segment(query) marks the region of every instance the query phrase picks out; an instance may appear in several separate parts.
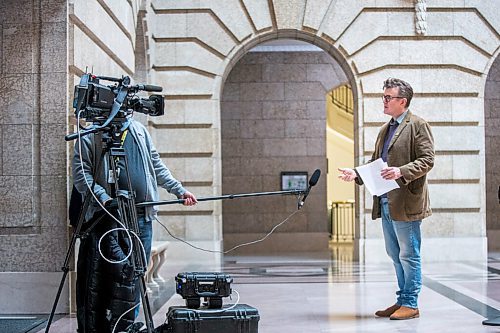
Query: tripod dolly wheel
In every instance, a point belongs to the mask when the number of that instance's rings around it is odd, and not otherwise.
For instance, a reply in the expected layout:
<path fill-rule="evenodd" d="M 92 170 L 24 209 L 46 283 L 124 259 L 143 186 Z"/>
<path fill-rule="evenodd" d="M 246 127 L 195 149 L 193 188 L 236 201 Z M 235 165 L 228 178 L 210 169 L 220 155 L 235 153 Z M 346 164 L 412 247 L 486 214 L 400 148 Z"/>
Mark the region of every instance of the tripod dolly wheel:
<path fill-rule="evenodd" d="M 191 309 L 198 309 L 200 307 L 201 303 L 199 296 L 194 298 L 187 298 L 186 301 L 186 306 Z"/>

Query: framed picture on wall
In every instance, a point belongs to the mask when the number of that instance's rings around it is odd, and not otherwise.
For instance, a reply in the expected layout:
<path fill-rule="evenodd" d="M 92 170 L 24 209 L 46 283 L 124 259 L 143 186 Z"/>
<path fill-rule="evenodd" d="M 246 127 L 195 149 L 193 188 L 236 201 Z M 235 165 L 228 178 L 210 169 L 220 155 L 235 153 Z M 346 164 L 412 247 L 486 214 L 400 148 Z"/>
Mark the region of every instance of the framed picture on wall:
<path fill-rule="evenodd" d="M 308 172 L 304 171 L 282 171 L 281 174 L 281 190 L 285 191 L 290 190 L 307 190 L 308 184 Z"/>

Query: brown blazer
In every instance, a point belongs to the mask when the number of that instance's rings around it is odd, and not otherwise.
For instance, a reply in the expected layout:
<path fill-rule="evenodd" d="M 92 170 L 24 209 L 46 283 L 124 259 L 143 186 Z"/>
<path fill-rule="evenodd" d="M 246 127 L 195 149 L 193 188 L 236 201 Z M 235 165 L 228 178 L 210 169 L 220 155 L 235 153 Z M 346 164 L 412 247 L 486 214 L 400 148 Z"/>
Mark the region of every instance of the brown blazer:
<path fill-rule="evenodd" d="M 398 127 L 389 145 L 388 152 L 388 166 L 400 167 L 402 177 L 396 181 L 401 188 L 390 191 L 387 195 L 391 217 L 394 221 L 411 221 L 420 220 L 432 214 L 430 206 L 426 176 L 434 164 L 434 142 L 429 123 L 409 111 Z M 386 134 L 389 126 L 389 122 L 382 126 L 375 144 L 375 150 L 370 161 L 378 159 L 381 155 Z M 373 196 L 372 220 L 381 217 L 379 197 Z M 363 180 L 358 177 L 355 181 L 361 185 Z"/>

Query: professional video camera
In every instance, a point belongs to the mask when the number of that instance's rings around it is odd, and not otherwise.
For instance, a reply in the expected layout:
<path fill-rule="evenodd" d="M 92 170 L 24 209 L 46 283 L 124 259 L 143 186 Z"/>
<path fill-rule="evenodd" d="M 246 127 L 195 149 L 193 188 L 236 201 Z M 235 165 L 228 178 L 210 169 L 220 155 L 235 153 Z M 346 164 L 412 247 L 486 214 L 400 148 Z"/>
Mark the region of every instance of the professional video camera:
<path fill-rule="evenodd" d="M 116 78 L 104 76 L 96 76 L 88 73 L 82 75 L 79 85 L 75 85 L 73 105 L 77 119 L 84 118 L 87 122 L 91 122 L 94 124 L 86 128 L 82 128 L 78 133 L 69 134 L 64 137 L 67 142 L 83 136 L 100 131 L 108 131 L 115 135 L 115 128 L 120 128 L 119 124 L 124 122 L 131 113 L 135 111 L 153 116 L 160 116 L 164 114 L 164 99 L 162 95 L 150 95 L 149 98 L 142 98 L 136 95 L 140 91 L 161 92 L 163 87 L 142 84 L 130 85 L 130 77 L 124 76 L 121 78 Z M 115 82 L 115 85 L 106 85 L 100 84 L 100 80 Z"/>
<path fill-rule="evenodd" d="M 162 88 L 158 86 L 140 84 L 134 85 L 130 85 L 130 79 L 127 75 L 121 78 L 117 78 L 102 76 L 96 76 L 86 72 L 81 78 L 80 83 L 75 86 L 74 93 L 73 108 L 74 106 L 76 117 L 80 111 L 80 118 L 85 118 L 87 122 L 99 123 L 103 123 L 111 117 L 115 120 L 123 119 L 128 115 L 135 111 L 153 116 L 160 116 L 164 114 L 164 99 L 162 95 L 150 95 L 149 98 L 141 98 L 136 94 L 140 91 L 161 92 Z M 102 80 L 115 82 L 115 85 L 104 85 L 99 82 Z M 113 110 L 115 114 L 112 111 L 114 104 L 116 110 Z M 115 105 L 117 103 L 122 105 Z"/>

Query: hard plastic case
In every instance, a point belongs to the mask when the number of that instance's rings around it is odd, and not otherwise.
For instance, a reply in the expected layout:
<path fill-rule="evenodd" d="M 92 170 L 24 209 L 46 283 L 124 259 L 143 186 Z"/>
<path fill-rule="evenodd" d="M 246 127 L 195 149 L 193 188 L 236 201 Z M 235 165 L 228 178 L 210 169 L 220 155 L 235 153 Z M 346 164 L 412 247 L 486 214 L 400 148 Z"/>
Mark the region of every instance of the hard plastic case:
<path fill-rule="evenodd" d="M 231 287 L 233 280 L 231 276 L 227 274 L 214 272 L 186 272 L 180 273 L 176 276 L 176 292 L 182 296 L 186 301 L 186 306 L 189 308 L 195 309 L 200 307 L 201 303 L 200 297 L 205 298 L 208 302 L 210 308 L 222 308 L 222 298 L 230 296 L 232 292 Z"/>
<path fill-rule="evenodd" d="M 167 323 L 159 333 L 253 333 L 258 333 L 258 322 L 260 318 L 258 310 L 246 304 L 238 304 L 231 309 L 231 304 L 223 306 L 223 309 L 213 310 L 208 309 L 204 310 L 196 310 L 181 306 L 174 306 L 170 307 L 167 316 Z"/>

